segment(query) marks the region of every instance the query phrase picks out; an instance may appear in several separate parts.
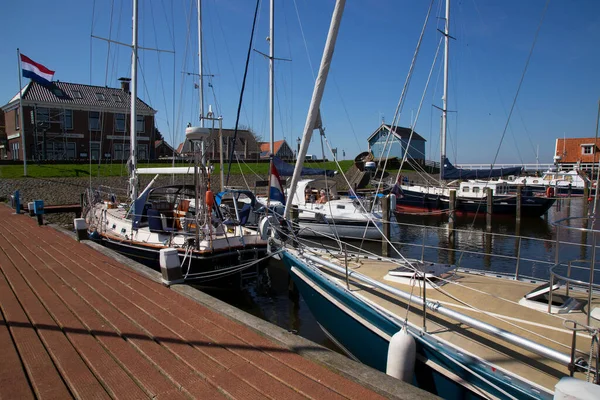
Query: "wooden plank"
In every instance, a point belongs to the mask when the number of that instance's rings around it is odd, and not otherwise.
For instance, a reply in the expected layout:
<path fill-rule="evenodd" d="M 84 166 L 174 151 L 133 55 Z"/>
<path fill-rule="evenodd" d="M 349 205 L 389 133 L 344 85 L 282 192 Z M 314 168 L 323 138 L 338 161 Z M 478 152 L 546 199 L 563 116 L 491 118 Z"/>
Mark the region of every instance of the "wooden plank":
<path fill-rule="evenodd" d="M 95 288 L 79 276 L 72 275 L 62 264 L 68 263 L 70 257 L 60 254 L 61 260 L 52 264 L 52 271 L 77 292 L 79 296 L 94 308 L 96 313 L 103 317 L 105 324 L 114 329 L 117 334 L 124 339 L 154 365 L 155 368 L 172 380 L 176 387 L 180 387 L 193 397 L 206 398 L 216 398 L 220 396 L 219 392 L 209 386 L 198 376 L 176 358 L 171 355 L 162 347 L 138 325 L 131 322 L 128 317 L 124 316 L 117 307 L 114 307 L 110 299 L 99 296 Z M 136 378 L 141 379 L 148 376 L 148 372 L 142 371 L 138 368 Z M 43 243 L 44 237 L 36 237 L 41 245 L 38 250 L 42 253 Z M 33 231 L 26 236 L 31 239 Z M 16 238 L 25 234 L 16 233 Z M 108 335 L 107 340 L 112 336 Z"/>
<path fill-rule="evenodd" d="M 53 362 L 25 313 L 3 274 L 0 274 L 0 307 L 6 321 L 29 380 L 36 397 L 47 399 L 64 399 L 71 398 L 71 394 L 65 385 Z M 0 267 L 3 271 L 9 261 L 2 251 L 0 251 Z M 3 394 L 5 389 L 1 389 Z"/>
<path fill-rule="evenodd" d="M 0 245 L 5 255 L 12 260 L 1 264 L 5 275 L 33 325 L 55 363 L 63 378 L 69 387 L 70 391 L 77 397 L 94 398 L 109 398 L 106 392 L 92 373 L 73 346 L 65 336 L 63 332 L 25 281 L 13 264 L 17 264 L 24 261 L 19 254 L 4 240 L 0 240 Z"/>
<path fill-rule="evenodd" d="M 113 398 L 119 398 L 123 396 L 133 399 L 140 399 L 148 397 L 135 382 L 104 349 L 90 332 L 52 290 L 49 285 L 59 292 L 68 294 L 72 290 L 54 276 L 44 265 L 44 261 L 36 256 L 27 248 L 20 247 L 21 256 L 28 262 L 19 263 L 18 267 L 19 271 L 57 324 L 96 377 Z M 87 313 L 95 314 L 94 310 L 86 310 Z M 31 267 L 34 265 L 38 266 L 35 270 Z M 47 277 L 46 283 L 42 278 Z"/>
<path fill-rule="evenodd" d="M 34 395 L 28 381 L 22 364 L 12 339 L 6 322 L 1 312 L 0 314 L 0 349 L 2 349 L 2 362 L 0 362 L 0 388 L 6 388 L 0 394 L 0 399 L 33 399 Z M 0 286 L 0 290 L 11 290 L 5 287 L 6 283 L 5 281 Z M 4 280 L 3 274 L 0 274 L 0 279 Z M 0 303 L 0 309 L 2 308 Z"/>

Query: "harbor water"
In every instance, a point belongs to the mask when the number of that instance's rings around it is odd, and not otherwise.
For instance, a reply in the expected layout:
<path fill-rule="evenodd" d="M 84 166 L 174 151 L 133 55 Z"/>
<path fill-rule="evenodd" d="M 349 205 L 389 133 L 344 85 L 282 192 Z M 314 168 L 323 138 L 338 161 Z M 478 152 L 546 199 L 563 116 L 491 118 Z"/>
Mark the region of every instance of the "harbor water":
<path fill-rule="evenodd" d="M 484 273 L 499 273 L 508 277 L 537 281 L 547 281 L 550 275 L 549 270 L 555 263 L 558 231 L 559 239 L 559 261 L 591 258 L 593 235 L 577 229 L 566 229 L 584 227 L 588 221 L 584 219 L 570 221 L 557 228 L 553 223 L 564 218 L 587 216 L 594 206 L 579 196 L 571 199 L 559 199 L 544 218 L 524 219 L 518 225 L 513 218 L 493 217 L 492 225 L 487 228 L 485 217 L 463 218 L 456 221 L 454 235 L 449 235 L 447 216 L 398 215 L 400 236 L 394 239 L 394 247 L 401 253 L 394 256 L 455 264 L 460 268 L 480 270 Z M 253 286 L 239 293 L 227 291 L 209 292 L 214 296 L 252 314 L 317 343 L 338 351 L 334 343 L 329 340 L 321 330 L 302 298 L 296 299 L 288 295 L 288 275 L 281 261 L 271 259 L 269 263 L 270 291 L 262 291 Z M 355 246 L 375 254 L 381 254 L 381 241 L 349 241 L 348 250 Z M 571 277 L 587 281 L 589 277 L 589 265 L 584 268 L 573 267 Z M 339 248 L 334 241 L 310 239 L 307 244 L 317 247 Z M 600 282 L 596 273 L 593 281 Z"/>

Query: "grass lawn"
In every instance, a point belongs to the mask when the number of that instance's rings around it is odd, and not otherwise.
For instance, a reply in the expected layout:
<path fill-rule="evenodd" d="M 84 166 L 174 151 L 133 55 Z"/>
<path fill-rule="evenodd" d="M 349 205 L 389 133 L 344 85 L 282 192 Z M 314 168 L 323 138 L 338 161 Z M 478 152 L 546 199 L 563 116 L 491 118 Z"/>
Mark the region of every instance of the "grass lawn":
<path fill-rule="evenodd" d="M 39 165 L 34 162 L 30 162 L 27 166 L 28 177 L 40 178 L 61 177 L 82 177 L 97 176 L 102 177 L 123 176 L 127 176 L 127 169 L 125 163 L 81 164 L 43 164 Z M 266 179 L 269 167 L 269 163 L 233 163 L 231 166 L 231 174 L 251 176 L 256 174 Z M 23 165 L 0 165 L 0 179 L 18 179 L 23 177 Z M 337 169 L 335 162 L 330 161 L 328 162 L 310 162 L 304 163 L 307 167 L 331 169 Z M 140 162 L 137 167 L 167 167 L 171 164 L 159 163 L 146 163 Z M 343 173 L 345 172 L 352 166 L 353 161 L 349 160 L 339 162 Z M 215 168 L 214 173 L 219 173 L 219 164 L 214 164 Z M 176 166 L 185 166 L 189 164 L 177 163 Z M 227 171 L 227 164 L 225 164 L 225 171 Z"/>

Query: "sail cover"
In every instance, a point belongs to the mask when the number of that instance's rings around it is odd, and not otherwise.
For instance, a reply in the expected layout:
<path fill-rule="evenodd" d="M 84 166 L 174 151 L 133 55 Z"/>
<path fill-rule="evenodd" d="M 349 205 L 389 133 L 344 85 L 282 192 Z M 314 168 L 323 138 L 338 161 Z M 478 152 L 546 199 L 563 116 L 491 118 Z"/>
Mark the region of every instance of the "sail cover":
<path fill-rule="evenodd" d="M 275 167 L 279 173 L 280 176 L 292 176 L 294 171 L 294 166 L 285 162 L 278 157 L 274 157 L 273 162 Z M 331 170 L 303 167 L 301 174 L 302 176 L 307 175 L 326 175 L 329 177 L 333 177 L 338 171 Z"/>
<path fill-rule="evenodd" d="M 482 179 L 506 176 L 509 175 L 517 175 L 521 173 L 522 167 L 499 168 L 491 169 L 483 169 L 479 170 L 463 169 L 457 168 L 451 164 L 447 158 L 445 158 L 442 172 L 441 179 L 445 180 L 466 179 Z"/>

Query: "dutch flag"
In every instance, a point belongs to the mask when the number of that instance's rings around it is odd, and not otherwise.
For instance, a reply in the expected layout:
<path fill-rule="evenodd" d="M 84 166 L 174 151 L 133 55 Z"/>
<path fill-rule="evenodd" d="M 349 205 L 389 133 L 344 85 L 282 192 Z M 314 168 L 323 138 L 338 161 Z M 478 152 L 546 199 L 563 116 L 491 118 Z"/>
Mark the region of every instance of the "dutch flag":
<path fill-rule="evenodd" d="M 20 54 L 22 73 L 23 77 L 29 78 L 32 80 L 44 85 L 50 84 L 53 78 L 55 71 L 50 70 L 44 66 L 40 64 L 35 62 L 26 56 L 22 54 Z"/>
<path fill-rule="evenodd" d="M 279 201 L 285 205 L 285 198 L 282 185 L 281 183 L 279 174 L 273 163 L 271 164 L 270 185 L 270 191 L 269 189 L 270 199 L 273 200 Z"/>

